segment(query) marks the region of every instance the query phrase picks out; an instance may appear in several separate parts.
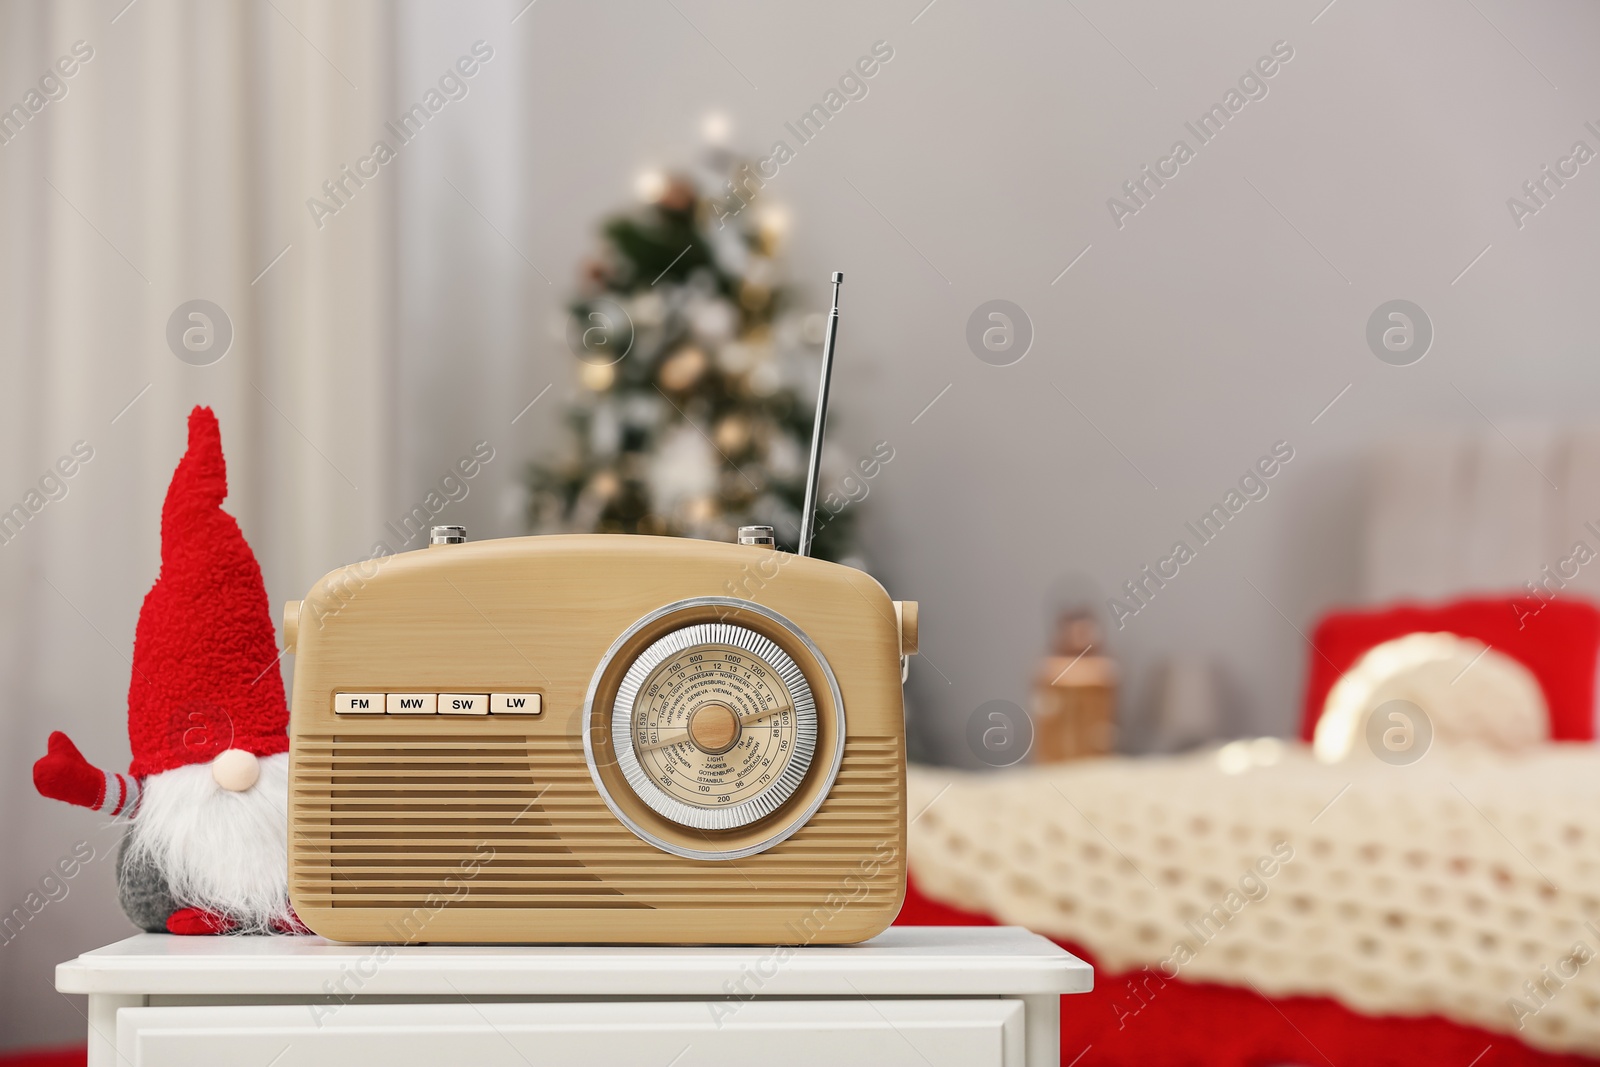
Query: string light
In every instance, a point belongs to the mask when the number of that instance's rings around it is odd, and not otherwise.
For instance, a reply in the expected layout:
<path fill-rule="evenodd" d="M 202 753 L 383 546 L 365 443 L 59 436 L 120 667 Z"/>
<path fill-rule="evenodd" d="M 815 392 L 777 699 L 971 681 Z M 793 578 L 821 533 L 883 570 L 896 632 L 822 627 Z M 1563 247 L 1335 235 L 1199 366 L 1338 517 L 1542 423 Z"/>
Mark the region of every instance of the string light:
<path fill-rule="evenodd" d="M 644 203 L 655 203 L 660 199 L 667 187 L 667 179 L 665 173 L 657 168 L 650 168 L 640 173 L 635 180 L 635 193 Z"/>
<path fill-rule="evenodd" d="M 731 132 L 731 121 L 725 113 L 718 111 L 714 111 L 707 114 L 702 120 L 701 131 L 703 137 L 710 145 L 721 146 L 727 142 Z"/>

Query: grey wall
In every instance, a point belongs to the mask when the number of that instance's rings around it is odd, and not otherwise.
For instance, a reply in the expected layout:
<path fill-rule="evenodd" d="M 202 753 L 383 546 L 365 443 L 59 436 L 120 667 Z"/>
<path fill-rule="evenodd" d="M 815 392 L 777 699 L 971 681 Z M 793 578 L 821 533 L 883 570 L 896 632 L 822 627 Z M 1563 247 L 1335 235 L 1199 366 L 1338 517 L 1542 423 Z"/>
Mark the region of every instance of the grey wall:
<path fill-rule="evenodd" d="M 509 26 L 500 12 L 413 9 L 409 65 L 430 71 L 483 35 L 501 55 L 436 143 L 405 162 L 406 392 L 417 424 L 405 461 L 417 489 L 471 436 L 464 427 L 497 423 L 520 457 L 547 445 L 571 360 L 547 331 L 601 214 L 627 203 L 638 170 L 690 156 L 708 110 L 732 116 L 735 144 L 763 156 L 852 63 L 882 39 L 895 56 L 768 187 L 796 217 L 789 267 L 821 307 L 828 270 L 847 272 L 834 431 L 848 454 L 888 438 L 898 453 L 867 500 L 863 532 L 872 567 L 893 594 L 922 601 L 925 658 L 913 666 L 910 700 L 942 759 L 966 760 L 960 724 L 986 700 L 1024 701 L 1052 603 L 1088 589 L 1106 597 L 1155 561 L 1278 440 L 1290 442 L 1296 458 L 1110 642 L 1128 671 L 1129 744 L 1138 746 L 1154 665 L 1176 652 L 1213 657 L 1223 675 L 1233 732 L 1292 730 L 1307 653 L 1300 635 L 1327 604 L 1357 597 L 1363 449 L 1376 438 L 1441 424 L 1491 434 L 1507 424 L 1584 422 L 1600 381 L 1590 316 L 1600 204 L 1600 163 L 1586 166 L 1519 230 L 1505 201 L 1582 139 L 1599 151 L 1600 77 L 1592 62 L 1600 12 L 1585 3 L 1430 2 L 996 3 L 746 5 L 697 2 L 606 7 L 540 2 Z M 993 297 L 1020 304 L 1037 334 L 1027 358 L 1007 368 L 980 363 L 963 340 L 968 315 Z M 1437 330 L 1431 351 L 1411 367 L 1382 364 L 1364 341 L 1369 314 L 1397 297 L 1420 304 Z M 1208 145 L 1186 130 L 1281 40 L 1294 54 Z M 1196 156 L 1119 228 L 1106 202 L 1182 137 Z M 514 500 L 495 490 L 459 508 L 476 529 L 515 533 Z M 557 385 L 515 428 L 503 424 L 549 381 Z M 439 179 L 471 192 L 496 234 Z"/>

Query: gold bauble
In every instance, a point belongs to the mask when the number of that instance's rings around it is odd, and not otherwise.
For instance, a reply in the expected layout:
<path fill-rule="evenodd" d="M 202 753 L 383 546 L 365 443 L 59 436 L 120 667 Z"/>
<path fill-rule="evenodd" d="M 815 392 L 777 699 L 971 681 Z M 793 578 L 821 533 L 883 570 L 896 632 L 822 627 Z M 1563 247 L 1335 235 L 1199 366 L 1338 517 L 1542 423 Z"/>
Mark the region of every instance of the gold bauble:
<path fill-rule="evenodd" d="M 689 345 L 670 355 L 660 368 L 659 377 L 662 386 L 669 391 L 682 392 L 692 387 L 700 378 L 707 368 L 709 360 L 703 350 Z"/>
<path fill-rule="evenodd" d="M 688 522 L 694 525 L 702 525 L 716 516 L 719 511 L 715 500 L 709 497 L 698 497 L 689 501 L 685 507 L 685 517 Z"/>
<path fill-rule="evenodd" d="M 598 364 L 583 362 L 580 368 L 580 380 L 585 387 L 596 392 L 601 392 L 610 388 L 615 379 L 615 370 L 613 365 Z"/>
<path fill-rule="evenodd" d="M 718 448 L 729 455 L 735 455 L 741 452 L 748 446 L 751 436 L 751 429 L 748 419 L 741 415 L 730 415 L 719 421 L 714 428 L 713 437 Z"/>
<path fill-rule="evenodd" d="M 590 489 L 600 500 L 609 500 L 616 495 L 621 486 L 620 480 L 615 472 L 609 469 L 598 472 L 590 482 Z"/>
<path fill-rule="evenodd" d="M 789 212 L 781 206 L 773 204 L 761 209 L 757 219 L 757 230 L 763 251 L 770 255 L 775 254 L 790 230 L 792 222 Z"/>
<path fill-rule="evenodd" d="M 767 306 L 771 298 L 771 290 L 765 286 L 746 281 L 740 288 L 740 302 L 742 306 L 751 311 L 759 311 Z"/>

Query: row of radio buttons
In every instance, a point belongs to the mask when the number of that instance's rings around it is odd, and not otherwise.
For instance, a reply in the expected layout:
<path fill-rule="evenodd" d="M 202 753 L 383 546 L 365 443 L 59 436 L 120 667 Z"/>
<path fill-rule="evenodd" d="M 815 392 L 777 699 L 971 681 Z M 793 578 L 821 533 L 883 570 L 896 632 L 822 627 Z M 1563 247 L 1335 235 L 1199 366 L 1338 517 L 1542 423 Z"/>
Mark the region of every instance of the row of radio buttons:
<path fill-rule="evenodd" d="M 513 715 L 536 716 L 542 713 L 541 694 L 533 693 L 336 693 L 334 710 L 337 714 L 406 715 L 452 714 L 457 715 Z"/>

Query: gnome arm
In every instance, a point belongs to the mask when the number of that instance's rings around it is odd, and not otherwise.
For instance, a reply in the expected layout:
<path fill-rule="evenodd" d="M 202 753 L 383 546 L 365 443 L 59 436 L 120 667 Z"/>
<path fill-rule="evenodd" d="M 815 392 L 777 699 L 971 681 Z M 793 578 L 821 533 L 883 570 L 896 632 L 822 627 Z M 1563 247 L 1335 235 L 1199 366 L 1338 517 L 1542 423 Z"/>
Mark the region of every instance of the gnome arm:
<path fill-rule="evenodd" d="M 32 773 L 36 790 L 43 796 L 97 811 L 108 816 L 132 819 L 136 814 L 142 794 L 141 780 L 135 777 L 101 770 L 88 763 L 76 747 L 63 732 L 51 732 L 47 745 L 47 754 L 35 763 Z"/>

